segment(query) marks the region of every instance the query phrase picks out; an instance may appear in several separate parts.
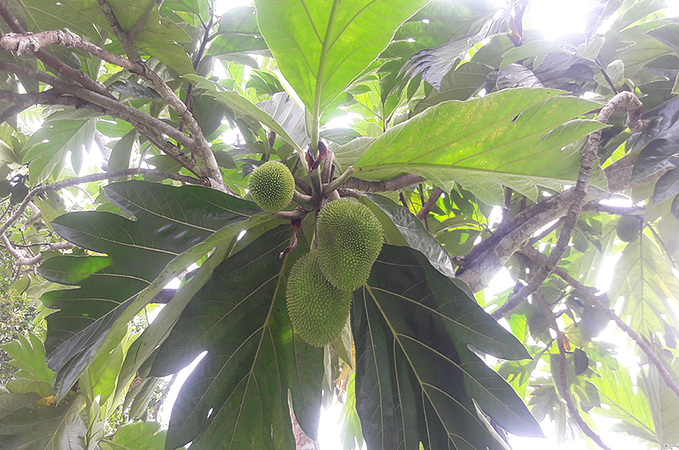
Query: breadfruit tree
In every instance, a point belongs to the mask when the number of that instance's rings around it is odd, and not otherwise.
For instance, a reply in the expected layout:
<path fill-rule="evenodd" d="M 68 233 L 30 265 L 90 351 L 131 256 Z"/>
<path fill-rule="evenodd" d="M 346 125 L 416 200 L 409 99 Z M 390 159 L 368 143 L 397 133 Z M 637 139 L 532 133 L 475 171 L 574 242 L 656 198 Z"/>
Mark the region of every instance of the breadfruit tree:
<path fill-rule="evenodd" d="M 679 251 L 679 112 L 679 23 L 665 17 L 663 1 L 591 1 L 584 32 L 550 41 L 523 23 L 531 12 L 524 0 L 510 0 L 504 9 L 478 0 L 262 0 L 221 13 L 209 0 L 0 0 L 0 236 L 4 252 L 14 258 L 13 289 L 39 308 L 36 323 L 46 323 L 46 332 L 25 334 L 2 348 L 18 370 L 0 392 L 0 447 L 18 449 L 194 449 L 289 449 L 316 447 L 321 407 L 343 402 L 342 446 L 375 450 L 502 449 L 517 436 L 585 439 L 592 446 L 610 449 L 620 433 L 659 449 L 679 445 L 679 354 L 677 350 L 679 283 L 674 259 Z M 169 424 L 162 425 L 159 410 L 168 391 L 157 387 L 196 361 L 171 408 Z M 514 286 L 491 296 L 486 289 L 499 273 L 510 276 Z"/>

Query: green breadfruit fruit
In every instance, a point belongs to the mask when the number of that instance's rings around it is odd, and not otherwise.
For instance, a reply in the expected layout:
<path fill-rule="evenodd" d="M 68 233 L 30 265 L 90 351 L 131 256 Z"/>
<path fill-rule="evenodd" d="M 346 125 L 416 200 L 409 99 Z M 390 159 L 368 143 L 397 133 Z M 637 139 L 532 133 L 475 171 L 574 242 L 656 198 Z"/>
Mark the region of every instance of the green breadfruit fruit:
<path fill-rule="evenodd" d="M 619 239 L 624 242 L 632 242 L 639 238 L 641 230 L 641 222 L 637 219 L 633 217 L 623 216 L 618 219 L 616 226 L 616 232 Z"/>
<path fill-rule="evenodd" d="M 353 199 L 339 199 L 331 202 L 324 206 L 319 213 L 317 226 L 318 256 L 322 272 L 336 288 L 346 291 L 353 291 L 366 282 L 370 274 L 372 266 L 379 254 L 382 246 L 382 227 L 377 217 L 364 205 Z"/>
<path fill-rule="evenodd" d="M 349 315 L 351 300 L 351 293 L 339 290 L 330 284 L 320 270 L 316 251 L 313 250 L 298 260 L 292 268 L 288 279 L 286 295 L 287 306 L 291 322 L 296 332 L 309 344 L 320 347 L 330 343 L 340 336 Z"/>
<path fill-rule="evenodd" d="M 283 209 L 288 206 L 292 199 L 295 186 L 294 178 L 289 169 L 283 164 L 277 161 L 268 161 L 249 175 L 248 188 L 252 197 L 257 204 L 266 211 L 278 211 Z"/>

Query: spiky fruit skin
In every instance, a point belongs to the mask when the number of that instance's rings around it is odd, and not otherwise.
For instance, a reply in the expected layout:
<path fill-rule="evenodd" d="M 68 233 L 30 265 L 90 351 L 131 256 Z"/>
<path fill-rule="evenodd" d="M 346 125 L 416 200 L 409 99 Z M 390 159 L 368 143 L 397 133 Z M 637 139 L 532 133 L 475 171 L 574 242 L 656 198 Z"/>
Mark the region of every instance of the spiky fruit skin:
<path fill-rule="evenodd" d="M 349 315 L 351 300 L 351 293 L 339 290 L 332 286 L 321 272 L 316 251 L 313 250 L 298 260 L 292 268 L 288 278 L 286 297 L 290 319 L 295 330 L 305 341 L 314 346 L 320 347 L 328 344 L 337 339 L 340 335 Z"/>
<path fill-rule="evenodd" d="M 268 161 L 251 173 L 248 180 L 248 188 L 252 197 L 257 204 L 266 211 L 272 212 L 281 210 L 288 206 L 292 199 L 295 186 L 294 178 L 289 169 L 283 164 L 277 161 Z"/>
<path fill-rule="evenodd" d="M 321 270 L 326 277 L 336 288 L 346 291 L 352 291 L 365 283 L 369 277 L 372 266 L 379 254 L 382 247 L 382 227 L 377 217 L 364 205 L 353 199 L 340 199 L 331 202 L 324 206 L 319 213 L 317 226 L 318 256 Z"/>
<path fill-rule="evenodd" d="M 632 242 L 639 238 L 641 230 L 641 222 L 637 219 L 633 217 L 621 216 L 618 220 L 616 227 L 616 233 L 619 239 L 624 242 Z"/>

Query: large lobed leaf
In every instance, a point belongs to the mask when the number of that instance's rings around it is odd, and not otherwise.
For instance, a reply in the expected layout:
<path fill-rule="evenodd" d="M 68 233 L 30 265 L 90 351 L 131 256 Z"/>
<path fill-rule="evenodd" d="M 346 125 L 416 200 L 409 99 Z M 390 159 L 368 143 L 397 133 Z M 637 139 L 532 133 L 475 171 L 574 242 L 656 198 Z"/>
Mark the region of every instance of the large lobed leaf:
<path fill-rule="evenodd" d="M 287 399 L 290 391 L 296 417 L 309 436 L 315 436 L 321 400 L 321 385 L 323 374 L 322 349 L 312 347 L 294 334 L 286 309 L 284 274 L 288 272 L 294 260 L 308 250 L 308 243 L 301 242 L 295 251 L 282 259 L 277 255 L 290 243 L 291 231 L 290 226 L 281 226 L 266 233 L 217 267 L 212 278 L 194 297 L 183 312 L 171 334 L 161 347 L 154 361 L 152 374 L 160 376 L 176 372 L 206 349 L 206 354 L 186 381 L 174 405 L 165 448 L 172 449 L 192 441 L 191 448 L 200 449 L 288 449 L 295 448 Z"/>
<path fill-rule="evenodd" d="M 612 283 L 608 291 L 608 297 L 615 301 L 623 297 L 620 315 L 623 320 L 629 319 L 629 326 L 638 333 L 664 332 L 666 322 L 675 327 L 679 327 L 679 319 L 674 311 L 672 303 L 679 299 L 679 281 L 673 272 L 672 263 L 658 245 L 643 233 L 640 238 L 626 246 L 615 266 Z"/>
<path fill-rule="evenodd" d="M 479 409 L 489 416 L 500 426 L 515 434 L 541 437 L 540 427 L 511 387 L 469 349 L 508 359 L 530 358 L 522 344 L 500 326 L 455 284 L 432 267 L 423 255 L 409 248 L 385 245 L 366 285 L 354 293 L 352 321 L 356 350 L 356 401 L 364 435 L 370 449 L 391 449 L 417 450 L 421 442 L 427 448 L 497 449 L 502 447 Z"/>
<path fill-rule="evenodd" d="M 553 89 L 509 89 L 465 102 L 455 101 L 445 102 L 430 108 L 406 122 L 392 128 L 374 141 L 354 165 L 360 178 L 382 179 L 405 172 L 418 173 L 443 186 L 450 186 L 452 181 L 459 182 L 483 201 L 492 204 L 502 204 L 502 185 L 507 186 L 534 200 L 537 194 L 536 185 L 555 187 L 576 179 L 580 163 L 579 147 L 567 145 L 604 126 L 598 122 L 579 119 L 571 120 L 600 106 L 596 103 L 575 97 L 563 96 L 563 92 Z"/>
<path fill-rule="evenodd" d="M 259 28 L 274 56 L 282 73 L 298 95 L 308 110 L 320 115 L 327 105 L 355 79 L 390 43 L 396 30 L 404 21 L 428 2 L 421 0 L 347 0 L 343 1 L 337 0 L 256 0 Z"/>
<path fill-rule="evenodd" d="M 41 268 L 41 273 L 49 280 L 65 284 L 78 285 L 79 289 L 52 291 L 41 298 L 48 307 L 62 309 L 48 317 L 48 331 L 46 346 L 49 355 L 47 364 L 57 372 L 57 395 L 62 396 L 78 377 L 107 338 L 108 331 L 116 324 L 122 326 L 125 309 L 134 303 L 136 308 L 144 307 L 135 296 L 144 289 L 150 286 L 170 261 L 179 259 L 181 253 L 199 245 L 221 228 L 227 229 L 225 239 L 229 239 L 243 228 L 239 223 L 262 211 L 255 204 L 214 190 L 195 186 L 179 188 L 146 182 L 132 181 L 108 186 L 106 191 L 111 201 L 136 218 L 134 222 L 111 213 L 93 211 L 73 213 L 61 216 L 53 224 L 54 229 L 68 240 L 82 247 L 107 256 L 59 256 L 46 261 Z M 202 255 L 193 255 L 182 259 L 185 268 Z"/>

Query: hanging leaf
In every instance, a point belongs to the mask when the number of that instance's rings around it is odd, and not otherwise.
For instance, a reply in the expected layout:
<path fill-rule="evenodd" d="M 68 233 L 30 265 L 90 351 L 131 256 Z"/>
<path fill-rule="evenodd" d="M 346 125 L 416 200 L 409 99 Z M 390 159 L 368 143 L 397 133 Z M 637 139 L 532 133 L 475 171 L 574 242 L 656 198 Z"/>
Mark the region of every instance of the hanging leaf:
<path fill-rule="evenodd" d="M 185 309 L 167 341 L 162 346 L 154 361 L 152 374 L 160 376 L 176 371 L 203 351 L 207 353 L 186 381 L 174 405 L 166 445 L 171 449 L 192 442 L 191 447 L 198 449 L 240 449 L 252 446 L 262 449 L 295 448 L 288 404 L 288 394 L 290 390 L 296 418 L 307 434 L 314 438 L 317 430 L 321 398 L 321 383 L 323 375 L 322 349 L 312 347 L 293 333 L 286 308 L 284 276 L 296 258 L 308 252 L 308 243 L 300 241 L 296 250 L 282 259 L 278 256 L 289 244 L 292 232 L 290 226 L 282 226 L 266 233 L 216 268 L 211 280 L 194 297 Z"/>
<path fill-rule="evenodd" d="M 612 299 L 623 297 L 622 308 L 619 315 L 625 320 L 629 318 L 629 326 L 638 333 L 659 332 L 664 331 L 664 321 L 660 315 L 665 315 L 667 321 L 675 327 L 679 325 L 679 321 L 670 302 L 675 301 L 679 298 L 679 281 L 673 273 L 671 262 L 652 239 L 642 232 L 641 238 L 629 243 L 625 248 L 621 257 L 616 264 L 613 279 L 607 295 Z"/>
<path fill-rule="evenodd" d="M 515 434 L 542 436 L 539 426 L 510 386 L 471 352 L 468 347 L 503 358 L 522 359 L 529 357 L 524 347 L 508 332 L 501 327 L 456 285 L 435 270 L 419 252 L 407 248 L 385 245 L 366 285 L 355 292 L 352 310 L 352 323 L 356 348 L 356 401 L 365 439 L 370 449 L 416 448 L 420 441 L 427 448 L 465 447 L 470 448 L 503 448 L 475 408 L 480 408 L 502 427 Z"/>
<path fill-rule="evenodd" d="M 116 320 L 122 326 L 125 309 L 133 303 L 138 293 L 149 286 L 171 260 L 202 242 L 223 226 L 226 240 L 243 229 L 238 223 L 261 211 L 252 203 L 217 191 L 197 186 L 175 187 L 144 182 L 130 181 L 109 186 L 105 189 L 111 201 L 138 220 L 133 222 L 115 214 L 91 211 L 67 214 L 56 219 L 53 226 L 63 237 L 83 247 L 108 256 L 61 256 L 50 259 L 41 266 L 41 272 L 47 279 L 65 284 L 78 285 L 79 289 L 49 292 L 41 298 L 48 307 L 62 309 L 48 317 L 48 332 L 46 346 L 49 354 L 48 365 L 57 372 L 57 395 L 62 396 L 89 364 Z M 178 258 L 187 266 L 202 256 Z M 207 209 L 214 212 L 205 215 Z"/>

